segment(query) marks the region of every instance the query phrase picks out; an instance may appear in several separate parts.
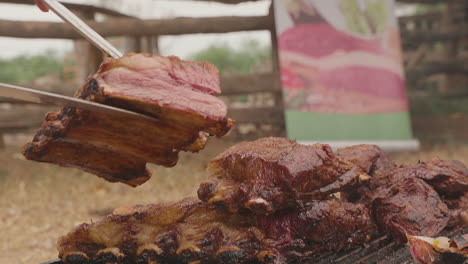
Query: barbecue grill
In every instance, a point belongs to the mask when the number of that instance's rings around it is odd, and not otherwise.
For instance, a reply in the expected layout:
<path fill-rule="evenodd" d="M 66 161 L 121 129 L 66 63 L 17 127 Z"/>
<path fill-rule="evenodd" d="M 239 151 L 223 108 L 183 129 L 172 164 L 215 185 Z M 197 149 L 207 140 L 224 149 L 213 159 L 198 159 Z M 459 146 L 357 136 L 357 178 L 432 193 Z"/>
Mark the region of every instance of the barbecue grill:
<path fill-rule="evenodd" d="M 396 243 L 388 235 L 382 235 L 368 243 L 368 245 L 353 249 L 348 251 L 336 253 L 327 253 L 310 262 L 310 264 L 361 264 L 418 264 L 412 258 L 409 249 L 406 245 Z M 462 264 L 467 263 L 465 258 L 460 255 L 444 253 L 443 256 L 444 263 L 451 264 Z M 463 234 L 468 232 L 468 227 L 444 231 L 439 235 L 443 236 L 447 236 L 452 238 L 459 234 Z M 65 264 L 59 260 L 53 260 L 41 264 Z"/>

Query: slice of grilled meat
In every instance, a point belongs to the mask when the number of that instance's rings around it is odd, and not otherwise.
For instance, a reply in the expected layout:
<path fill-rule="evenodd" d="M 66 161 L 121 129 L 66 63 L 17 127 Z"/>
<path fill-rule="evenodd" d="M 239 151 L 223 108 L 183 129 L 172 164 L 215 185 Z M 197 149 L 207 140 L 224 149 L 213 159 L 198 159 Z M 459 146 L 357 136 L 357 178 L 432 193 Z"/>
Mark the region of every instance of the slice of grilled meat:
<path fill-rule="evenodd" d="M 204 148 L 208 135 L 224 136 L 234 123 L 226 117 L 227 108 L 223 101 L 213 95 L 220 93 L 218 72 L 215 67 L 207 63 L 182 61 L 176 57 L 164 57 L 155 55 L 129 54 L 121 58 L 104 62 L 97 73 L 89 78 L 85 85 L 77 91 L 75 97 L 122 108 L 155 117 L 158 121 L 152 121 L 129 118 L 122 118 L 110 115 L 71 108 L 64 108 L 58 112 L 48 114 L 45 121 L 32 141 L 24 146 L 23 151 L 26 158 L 36 161 L 54 163 L 64 166 L 76 167 L 97 175 L 111 181 L 120 181 L 132 186 L 138 185 L 149 179 L 150 174 L 144 165 L 148 162 L 170 167 L 176 165 L 178 158 L 178 152 L 182 150 L 196 152 Z"/>

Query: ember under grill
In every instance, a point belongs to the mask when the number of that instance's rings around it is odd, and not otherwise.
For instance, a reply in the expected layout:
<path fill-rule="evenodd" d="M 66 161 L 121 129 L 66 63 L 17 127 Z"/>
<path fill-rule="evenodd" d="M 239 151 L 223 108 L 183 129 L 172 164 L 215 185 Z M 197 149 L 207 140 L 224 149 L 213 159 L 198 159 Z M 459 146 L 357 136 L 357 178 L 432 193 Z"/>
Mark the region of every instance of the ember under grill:
<path fill-rule="evenodd" d="M 395 242 L 387 235 L 383 235 L 369 242 L 367 246 L 364 246 L 343 252 L 333 253 L 327 253 L 320 256 L 314 260 L 304 264 L 355 264 L 418 264 L 413 259 L 407 246 Z M 449 254 L 444 254 L 444 259 L 445 263 L 456 264 L 463 264 L 466 260 L 461 255 Z M 468 227 L 460 229 L 441 232 L 441 235 L 453 238 L 456 234 L 468 232 Z M 41 263 L 44 264 L 65 264 L 60 260 L 59 259 Z M 87 264 L 97 264 L 99 263 L 91 262 Z"/>

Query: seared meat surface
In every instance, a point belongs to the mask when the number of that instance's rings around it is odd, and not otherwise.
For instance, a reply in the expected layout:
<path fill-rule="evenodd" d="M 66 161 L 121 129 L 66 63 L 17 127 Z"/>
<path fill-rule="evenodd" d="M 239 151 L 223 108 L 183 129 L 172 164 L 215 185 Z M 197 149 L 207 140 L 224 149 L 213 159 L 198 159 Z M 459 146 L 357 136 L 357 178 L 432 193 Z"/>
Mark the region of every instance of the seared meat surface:
<path fill-rule="evenodd" d="M 348 203 L 335 199 L 311 202 L 298 210 L 285 210 L 268 216 L 251 214 L 233 214 L 211 205 L 198 201 L 192 197 L 181 201 L 165 204 L 132 207 L 116 209 L 113 214 L 97 222 L 78 226 L 74 231 L 59 239 L 58 246 L 60 258 L 70 264 L 83 263 L 90 260 L 100 263 L 267 263 L 300 263 L 324 251 L 340 250 L 361 244 L 365 241 L 372 225 L 367 209 L 361 205 Z"/>
<path fill-rule="evenodd" d="M 375 145 L 366 145 L 362 144 L 338 149 L 336 154 L 340 157 L 358 166 L 362 169 L 369 175 L 374 178 L 386 177 L 386 175 L 396 167 L 395 163 L 390 159 L 382 149 Z M 348 188 L 342 191 L 341 195 L 345 200 L 353 202 L 358 202 L 369 204 L 370 200 L 368 196 L 370 192 L 370 181 L 366 181 L 361 183 L 353 188 Z"/>
<path fill-rule="evenodd" d="M 382 149 L 375 145 L 366 145 L 358 145 L 337 149 L 336 155 L 358 166 L 364 170 L 368 174 L 373 177 L 377 177 L 385 174 L 396 167 L 395 163 L 390 159 Z"/>
<path fill-rule="evenodd" d="M 425 181 L 431 185 L 436 191 L 442 195 L 452 197 L 457 197 L 468 191 L 468 170 L 461 162 L 457 161 L 442 160 L 435 158 L 428 162 L 421 162 L 418 164 L 411 166 L 406 166 L 401 169 L 399 169 L 395 176 L 399 178 L 416 177 Z"/>
<path fill-rule="evenodd" d="M 447 206 L 433 188 L 422 180 L 417 178 L 408 178 L 400 180 L 394 177 L 388 176 L 394 178 L 395 181 L 388 185 L 382 185 L 372 191 L 372 204 L 373 218 L 380 228 L 385 232 L 392 235 L 401 242 L 406 242 L 406 234 L 415 235 L 433 236 L 437 234 L 447 226 L 450 216 Z"/>
<path fill-rule="evenodd" d="M 301 145 L 294 141 L 282 138 L 265 138 L 250 142 L 240 143 L 228 149 L 214 159 L 209 163 L 210 181 L 202 183 L 198 191 L 198 195 L 201 200 L 227 209 L 231 212 L 236 212 L 244 210 L 249 210 L 260 214 L 271 213 L 281 209 L 297 207 L 297 203 L 326 197 L 333 193 L 338 192 L 344 188 L 358 182 L 360 177 L 365 179 L 369 177 L 358 167 L 336 156 L 329 145 L 316 144 L 311 146 Z"/>
<path fill-rule="evenodd" d="M 364 203 L 369 206 L 373 203 L 378 205 L 376 210 L 379 215 L 375 217 L 376 221 L 384 230 L 394 230 L 393 234 L 403 241 L 407 240 L 404 234 L 432 236 L 441 231 L 447 224 L 447 214 L 449 218 L 448 225 L 466 225 L 468 217 L 467 199 L 468 187 L 468 170 L 461 162 L 452 160 L 443 160 L 435 158 L 427 162 L 420 162 L 415 165 L 409 165 L 397 167 L 381 149 L 372 145 L 358 145 L 337 150 L 337 155 L 361 167 L 373 178 L 369 181 L 362 183 L 355 188 L 348 188 L 342 193 L 342 197 L 347 201 Z M 417 220 L 424 216 L 424 220 Z"/>
<path fill-rule="evenodd" d="M 174 166 L 178 159 L 178 152 L 182 150 L 196 152 L 202 149 L 205 145 L 208 135 L 222 136 L 228 132 L 234 122 L 226 117 L 227 111 L 226 105 L 213 94 L 220 94 L 218 71 L 215 67 L 207 63 L 183 61 L 175 57 L 164 57 L 155 55 L 129 54 L 119 59 L 114 59 L 103 63 L 97 73 L 88 79 L 85 85 L 77 91 L 75 97 L 122 108 L 155 117 L 158 121 L 152 121 L 118 117 L 71 108 L 64 108 L 56 113 L 49 113 L 33 140 L 22 149 L 26 158 L 37 161 L 55 163 L 63 166 L 76 167 L 97 175 L 111 181 L 120 181 L 132 186 L 139 185 L 151 177 L 144 164 L 149 162 L 164 166 Z"/>
<path fill-rule="evenodd" d="M 434 160 L 413 165 L 397 167 L 377 146 L 360 145 L 338 150 L 336 156 L 329 146 L 319 144 L 304 146 L 290 140 L 279 138 L 264 138 L 257 141 L 242 143 L 230 148 L 212 160 L 209 166 L 209 182 L 201 184 L 198 192 L 199 200 L 192 198 L 165 204 L 129 207 L 115 210 L 113 214 L 95 223 L 81 225 L 58 241 L 59 256 L 66 263 L 188 263 L 192 264 L 229 263 L 262 263 L 285 264 L 306 263 L 321 254 L 361 246 L 377 232 L 386 233 L 401 243 L 407 242 L 408 237 L 423 236 L 428 237 L 438 235 L 447 225 L 466 225 L 467 214 L 466 169 L 463 164 L 453 161 Z M 339 191 L 340 199 L 335 197 Z"/>
<path fill-rule="evenodd" d="M 427 162 L 421 162 L 418 164 L 411 166 L 406 166 L 398 169 L 393 172 L 393 176 L 400 181 L 407 178 L 417 178 L 423 180 L 433 188 L 439 195 L 450 210 L 450 216 L 449 225 L 451 226 L 468 224 L 468 169 L 461 162 L 453 160 L 442 160 L 435 158 Z M 384 181 L 387 179 L 383 179 L 379 181 Z"/>
<path fill-rule="evenodd" d="M 452 198 L 445 198 L 444 201 L 447 205 L 450 211 L 451 215 L 451 217 L 449 223 L 450 226 L 460 225 L 463 226 L 468 226 L 468 192 L 465 192 L 464 194 L 458 197 Z"/>

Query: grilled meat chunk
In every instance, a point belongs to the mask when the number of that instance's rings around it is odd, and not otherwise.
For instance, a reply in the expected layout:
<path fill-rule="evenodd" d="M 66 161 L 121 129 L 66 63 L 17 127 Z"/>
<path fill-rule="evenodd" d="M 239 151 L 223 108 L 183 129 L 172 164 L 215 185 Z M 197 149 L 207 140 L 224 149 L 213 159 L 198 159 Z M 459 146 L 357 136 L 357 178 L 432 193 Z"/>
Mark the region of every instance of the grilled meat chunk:
<path fill-rule="evenodd" d="M 64 166 L 77 167 L 111 181 L 120 181 L 132 186 L 138 185 L 149 179 L 150 174 L 145 167 L 146 162 L 170 167 L 176 165 L 178 158 L 178 152 L 182 150 L 196 152 L 204 147 L 209 134 L 220 136 L 226 134 L 234 122 L 226 117 L 227 111 L 226 105 L 213 94 L 220 94 L 218 73 L 215 67 L 207 63 L 183 61 L 175 57 L 164 57 L 155 55 L 129 54 L 121 58 L 104 62 L 97 73 L 88 79 L 87 83 L 74 94 L 79 98 L 122 108 L 145 114 L 157 118 L 155 122 L 140 119 L 124 118 L 72 108 L 65 108 L 55 113 L 49 113 L 33 141 L 25 145 L 23 152 L 26 158 L 37 161 L 54 163 Z"/>
<path fill-rule="evenodd" d="M 406 242 L 406 234 L 413 235 L 433 236 L 437 234 L 446 227 L 450 217 L 450 212 L 446 205 L 432 187 L 422 180 L 418 178 L 412 178 L 400 179 L 390 176 L 394 181 L 386 185 L 380 186 L 372 191 L 372 205 L 373 219 L 383 231 L 393 236 L 401 242 Z"/>
<path fill-rule="evenodd" d="M 221 209 L 190 198 L 178 202 L 116 209 L 113 214 L 97 222 L 78 226 L 74 231 L 59 239 L 58 246 L 60 258 L 66 263 L 75 264 L 90 260 L 100 263 L 254 263 L 285 263 L 300 263 L 322 252 L 344 249 L 363 243 L 372 225 L 367 209 L 362 206 L 344 202 L 337 199 L 311 202 L 298 210 L 286 210 L 269 216 L 249 214 L 244 215 L 228 213 Z"/>
<path fill-rule="evenodd" d="M 441 160 L 436 158 L 428 162 L 420 162 L 416 165 L 404 166 L 395 169 L 389 172 L 385 175 L 373 178 L 370 182 L 370 192 L 373 196 L 374 191 L 382 186 L 391 186 L 398 182 L 405 182 L 409 179 L 413 179 L 423 181 L 434 189 L 442 201 L 447 204 L 450 211 L 450 220 L 448 224 L 451 226 L 460 224 L 466 226 L 468 213 L 467 205 L 468 183 L 468 170 L 460 161 L 453 161 Z M 431 236 L 426 234 L 426 236 Z"/>
<path fill-rule="evenodd" d="M 260 214 L 269 214 L 281 209 L 296 207 L 301 202 L 328 197 L 329 195 L 358 182 L 360 177 L 365 179 L 369 177 L 358 167 L 334 155 L 330 146 L 319 144 L 308 146 L 299 144 L 294 141 L 282 138 L 264 138 L 251 142 L 240 143 L 230 148 L 212 160 L 209 164 L 209 181 L 201 184 L 198 193 L 199 198 L 203 201 L 226 208 L 231 212 L 243 211 L 247 209 Z"/>
<path fill-rule="evenodd" d="M 375 145 L 368 145 L 362 144 L 338 149 L 336 155 L 358 166 L 362 169 L 369 175 L 374 178 L 386 177 L 387 174 L 397 167 L 395 164 L 386 154 L 382 149 Z M 352 202 L 358 202 L 367 204 L 371 203 L 367 195 L 370 191 L 370 181 L 366 181 L 361 183 L 353 188 L 347 188 L 341 193 L 341 197 L 346 200 Z"/>
<path fill-rule="evenodd" d="M 147 169 L 145 161 L 129 154 L 123 153 L 106 148 L 84 143 L 78 143 L 70 141 L 55 140 L 53 143 L 48 145 L 46 151 L 41 150 L 41 146 L 37 147 L 30 145 L 30 149 L 25 150 L 31 159 L 39 159 L 44 162 L 54 163 L 66 167 L 71 167 L 80 168 L 85 171 L 99 176 L 111 182 L 124 182 L 131 186 L 137 186 L 143 183 L 149 179 L 151 174 Z"/>
<path fill-rule="evenodd" d="M 443 160 L 435 158 L 428 162 L 421 162 L 412 166 L 405 166 L 404 168 L 397 171 L 395 177 L 401 178 L 414 177 L 422 179 L 432 186 L 439 194 L 450 197 L 457 197 L 467 192 L 468 192 L 468 170 L 461 162 L 453 160 Z"/>
<path fill-rule="evenodd" d="M 364 170 L 367 174 L 373 177 L 383 175 L 390 171 L 396 167 L 395 163 L 388 157 L 382 149 L 375 145 L 367 145 L 363 144 L 337 149 L 336 155 L 358 166 Z"/>
<path fill-rule="evenodd" d="M 451 215 L 450 221 L 449 222 L 449 226 L 461 225 L 462 226 L 468 226 L 468 192 L 465 192 L 464 195 L 458 196 L 460 197 L 450 198 L 443 198 L 444 202 L 446 203 L 450 211 Z"/>
<path fill-rule="evenodd" d="M 370 145 L 359 145 L 338 149 L 337 155 L 359 166 L 372 177 L 371 181 L 365 182 L 353 188 L 346 189 L 342 194 L 344 200 L 352 202 L 358 202 L 369 205 L 375 199 L 384 201 L 387 194 L 381 194 L 382 191 L 387 192 L 392 189 L 400 189 L 404 187 L 401 182 L 410 183 L 406 188 L 422 191 L 421 195 L 416 193 L 414 197 L 424 197 L 424 189 L 428 191 L 434 197 L 433 200 L 440 204 L 440 198 L 447 205 L 450 211 L 450 220 L 448 224 L 450 226 L 459 224 L 466 225 L 468 217 L 467 201 L 468 193 L 468 169 L 459 161 L 451 161 L 435 158 L 427 162 L 420 162 L 415 165 L 397 167 L 393 162 L 381 149 L 376 146 Z M 396 192 L 392 199 L 401 199 L 400 206 L 410 208 L 415 205 L 405 198 L 405 194 Z M 442 210 L 434 210 L 428 214 L 438 218 L 437 211 L 445 211 L 445 206 Z M 435 197 L 434 192 L 429 190 L 426 184 L 431 186 L 439 194 L 439 198 Z M 423 208 L 431 208 L 431 204 L 424 204 Z M 399 236 L 403 239 L 404 233 L 400 232 Z M 427 184 L 420 183 L 421 180 Z M 392 203 L 389 199 L 386 202 Z"/>

